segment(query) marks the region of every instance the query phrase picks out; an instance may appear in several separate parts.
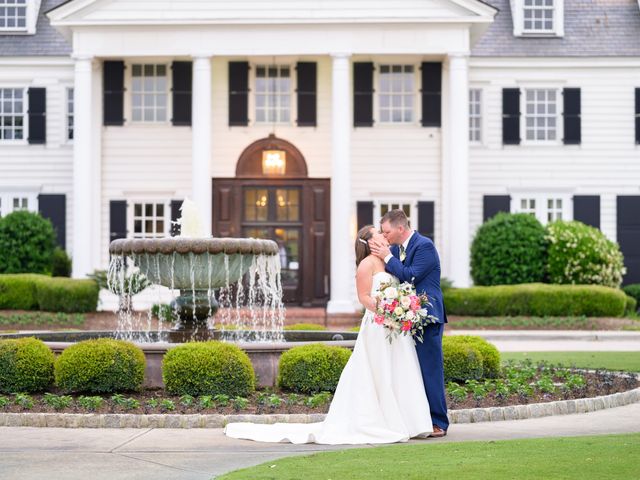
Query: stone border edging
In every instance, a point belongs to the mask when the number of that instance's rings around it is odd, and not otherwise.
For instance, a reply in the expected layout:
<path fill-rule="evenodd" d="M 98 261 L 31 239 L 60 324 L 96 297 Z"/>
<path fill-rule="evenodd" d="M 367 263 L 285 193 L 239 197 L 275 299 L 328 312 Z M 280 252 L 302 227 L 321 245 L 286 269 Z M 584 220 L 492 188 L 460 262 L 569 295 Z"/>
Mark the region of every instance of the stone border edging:
<path fill-rule="evenodd" d="M 266 424 L 277 423 L 310 423 L 323 421 L 326 414 L 250 414 L 246 415 L 196 414 L 179 415 L 175 414 L 76 414 L 54 413 L 0 413 L 0 427 L 39 427 L 62 428 L 221 428 L 232 422 L 249 422 Z M 518 420 L 565 414 L 584 413 L 627 405 L 640 401 L 640 387 L 624 392 L 590 398 L 512 406 L 451 410 L 449 416 L 452 424 L 502 421 L 507 420 Z"/>

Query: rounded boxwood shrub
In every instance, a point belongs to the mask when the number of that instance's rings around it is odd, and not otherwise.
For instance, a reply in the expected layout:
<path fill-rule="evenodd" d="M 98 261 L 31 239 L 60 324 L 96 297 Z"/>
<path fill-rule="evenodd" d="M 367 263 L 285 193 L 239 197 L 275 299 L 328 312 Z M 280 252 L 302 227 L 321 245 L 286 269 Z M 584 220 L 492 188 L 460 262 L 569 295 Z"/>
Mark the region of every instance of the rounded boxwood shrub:
<path fill-rule="evenodd" d="M 480 336 L 462 335 L 457 335 L 453 336 L 447 337 L 449 342 L 454 343 L 459 343 L 471 345 L 477 348 L 482 358 L 483 374 L 482 373 L 483 378 L 498 378 L 500 374 L 500 354 L 497 348 L 492 344 Z"/>
<path fill-rule="evenodd" d="M 617 288 L 621 285 L 625 269 L 622 255 L 617 244 L 608 239 L 600 230 L 577 221 L 559 221 L 548 224 L 546 238 L 549 243 L 548 250 L 548 274 L 550 283 L 563 284 L 590 284 L 607 286 Z"/>
<path fill-rule="evenodd" d="M 628 295 L 636 299 L 637 302 L 640 303 L 640 283 L 636 283 L 638 284 L 631 284 L 627 285 L 622 288 L 626 295 Z"/>
<path fill-rule="evenodd" d="M 16 211 L 0 219 L 0 273 L 34 273 L 51 274 L 53 256 L 56 243 L 55 233 L 51 222 L 38 214 L 26 211 Z"/>
<path fill-rule="evenodd" d="M 472 242 L 471 251 L 471 275 L 475 285 L 505 285 L 536 282 L 544 281 L 546 261 L 546 244 L 544 228 L 536 218 L 527 214 L 517 214 L 499 213 L 479 227 Z"/>
<path fill-rule="evenodd" d="M 0 393 L 21 393 L 36 392 L 45 390 L 52 384 L 54 377 L 54 354 L 42 341 L 34 338 L 21 338 L 4 340 L 0 341 Z"/>
<path fill-rule="evenodd" d="M 629 295 L 626 295 L 626 304 L 625 311 L 624 315 L 627 316 L 633 315 L 638 312 L 637 311 L 638 304 L 637 300 L 633 297 Z"/>
<path fill-rule="evenodd" d="M 483 376 L 483 364 L 482 355 L 478 347 L 472 344 L 454 340 L 450 337 L 443 337 L 443 357 L 445 382 L 453 381 L 458 382 L 463 382 L 467 380 L 480 380 Z"/>
<path fill-rule="evenodd" d="M 292 348 L 281 355 L 279 365 L 279 372 L 277 382 L 281 388 L 302 393 L 312 393 L 324 391 L 334 392 L 338 383 L 341 374 L 351 355 L 351 351 L 347 348 L 317 344 L 311 344 Z"/>
<path fill-rule="evenodd" d="M 163 377 L 166 388 L 169 393 L 183 395 L 208 395 L 223 394 L 231 396 L 246 396 L 255 390 L 255 373 L 248 355 L 236 345 L 214 341 L 188 343 L 169 350 L 164 356 L 162 364 Z"/>
<path fill-rule="evenodd" d="M 146 363 L 143 351 L 132 343 L 120 340 L 103 338 L 91 340 L 82 341 L 65 349 L 55 362 L 55 382 L 60 389 L 67 392 L 105 393 L 140 390 L 143 382 Z"/>
<path fill-rule="evenodd" d="M 444 302 L 448 314 L 471 316 L 576 316 L 599 317 L 620 317 L 625 313 L 626 297 L 621 290 L 607 287 L 592 285 L 568 285 L 524 284 L 487 287 L 475 287 L 460 289 L 449 289 L 444 296 Z"/>

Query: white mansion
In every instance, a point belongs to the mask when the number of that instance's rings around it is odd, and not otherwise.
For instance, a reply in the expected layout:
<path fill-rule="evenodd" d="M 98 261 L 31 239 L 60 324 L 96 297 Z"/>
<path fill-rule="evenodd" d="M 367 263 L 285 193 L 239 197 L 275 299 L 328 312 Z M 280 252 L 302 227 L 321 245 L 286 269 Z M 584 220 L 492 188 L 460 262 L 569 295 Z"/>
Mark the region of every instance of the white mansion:
<path fill-rule="evenodd" d="M 268 237 L 280 242 L 286 301 L 300 305 L 327 305 L 328 312 L 354 312 L 353 240 L 358 225 L 375 222 L 388 208 L 403 207 L 417 230 L 433 238 L 441 255 L 443 274 L 459 286 L 469 286 L 469 246 L 476 228 L 498 211 L 529 212 L 545 223 L 555 219 L 577 219 L 595 226 L 621 245 L 628 271 L 625 282 L 640 282 L 640 5 L 635 0 L 39 0 L 0 0 L 0 216 L 25 207 L 52 219 L 60 244 L 71 253 L 75 278 L 107 265 L 109 241 L 126 236 L 151 237 L 170 235 L 183 198 L 195 199 L 212 235 Z"/>

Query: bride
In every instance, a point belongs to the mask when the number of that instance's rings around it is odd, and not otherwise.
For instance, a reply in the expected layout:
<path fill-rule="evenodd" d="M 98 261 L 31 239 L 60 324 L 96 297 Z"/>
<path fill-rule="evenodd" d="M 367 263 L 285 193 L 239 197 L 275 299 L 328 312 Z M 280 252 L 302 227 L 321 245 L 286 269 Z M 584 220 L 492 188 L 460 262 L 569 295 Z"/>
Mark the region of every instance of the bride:
<path fill-rule="evenodd" d="M 266 442 L 276 442 L 332 444 L 368 444 L 405 442 L 413 437 L 426 437 L 433 432 L 429 406 L 424 387 L 413 339 L 409 336 L 402 335 L 389 342 L 384 328 L 371 321 L 377 303 L 373 297 L 381 283 L 389 281 L 392 277 L 385 270 L 384 262 L 371 254 L 368 244 L 369 239 L 385 242 L 384 236 L 376 230 L 374 226 L 368 225 L 359 230 L 355 244 L 357 272 L 356 277 L 358 299 L 366 309 L 353 352 L 342 373 L 327 415 L 323 422 L 302 424 L 277 423 L 269 425 L 248 423 L 229 423 L 223 432 L 229 437 Z"/>

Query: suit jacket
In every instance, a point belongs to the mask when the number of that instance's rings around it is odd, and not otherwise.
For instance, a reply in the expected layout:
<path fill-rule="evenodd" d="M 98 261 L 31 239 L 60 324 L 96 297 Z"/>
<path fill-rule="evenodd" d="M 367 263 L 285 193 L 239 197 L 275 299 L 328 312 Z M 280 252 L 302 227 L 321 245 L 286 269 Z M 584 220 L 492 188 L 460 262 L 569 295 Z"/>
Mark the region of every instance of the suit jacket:
<path fill-rule="evenodd" d="M 414 232 L 405 251 L 405 261 L 401 262 L 399 258 L 399 246 L 395 245 L 390 248 L 393 256 L 386 265 L 386 271 L 395 276 L 402 282 L 410 282 L 415 285 L 417 293 L 426 293 L 432 305 L 428 312 L 438 318 L 438 323 L 447 323 L 447 319 L 443 301 L 443 297 L 440 285 L 441 268 L 438 253 L 431 239 Z"/>

